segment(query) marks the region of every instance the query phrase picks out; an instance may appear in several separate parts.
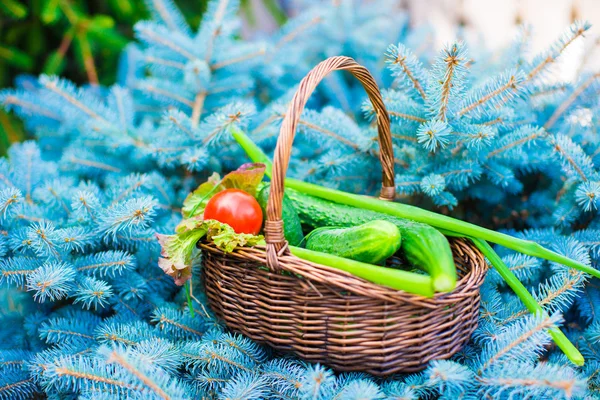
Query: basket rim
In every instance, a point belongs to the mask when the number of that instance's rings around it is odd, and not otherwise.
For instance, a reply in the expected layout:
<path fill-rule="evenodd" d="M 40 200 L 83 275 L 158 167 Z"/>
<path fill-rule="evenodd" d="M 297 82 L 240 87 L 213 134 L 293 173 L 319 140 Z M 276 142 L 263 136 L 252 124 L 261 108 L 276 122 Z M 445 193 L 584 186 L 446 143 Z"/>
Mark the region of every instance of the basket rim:
<path fill-rule="evenodd" d="M 485 277 L 488 267 L 484 257 L 478 249 L 468 241 L 462 238 L 449 238 L 455 262 L 467 268 L 463 268 L 467 272 L 458 280 L 454 291 L 443 293 L 436 293 L 430 298 L 394 289 L 376 284 L 355 276 L 347 272 L 299 258 L 286 251 L 282 251 L 278 258 L 281 269 L 288 271 L 293 275 L 285 275 L 266 269 L 259 272 L 268 274 L 271 280 L 286 280 L 293 279 L 297 281 L 298 285 L 309 291 L 315 291 L 320 294 L 312 282 L 317 282 L 323 285 L 352 293 L 356 295 L 379 299 L 383 301 L 395 303 L 408 303 L 427 308 L 437 308 L 443 305 L 449 305 L 466 296 L 478 291 Z M 232 257 L 239 260 L 238 267 L 243 268 L 251 268 L 259 271 L 255 266 L 249 266 L 248 263 L 267 265 L 267 250 L 265 245 L 249 247 L 239 247 L 230 253 L 225 253 L 212 242 L 201 241 L 196 245 L 201 249 L 210 252 L 213 257 Z"/>

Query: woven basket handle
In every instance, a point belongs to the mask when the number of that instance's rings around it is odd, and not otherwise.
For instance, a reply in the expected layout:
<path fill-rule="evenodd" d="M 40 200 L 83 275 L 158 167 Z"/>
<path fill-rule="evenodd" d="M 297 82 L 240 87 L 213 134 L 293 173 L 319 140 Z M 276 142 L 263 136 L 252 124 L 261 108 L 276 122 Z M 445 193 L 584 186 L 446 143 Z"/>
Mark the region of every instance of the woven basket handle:
<path fill-rule="evenodd" d="M 360 65 L 350 57 L 339 56 L 326 59 L 311 70 L 303 79 L 289 106 L 282 123 L 275 151 L 273 166 L 271 188 L 267 206 L 267 216 L 264 229 L 267 246 L 267 265 L 273 270 L 279 269 L 277 255 L 282 251 L 286 251 L 288 245 L 283 236 L 282 205 L 284 186 L 284 180 L 287 172 L 292 145 L 298 122 L 308 99 L 320 81 L 331 72 L 337 70 L 346 70 L 352 73 L 362 84 L 376 112 L 380 150 L 379 155 L 382 166 L 382 188 L 379 197 L 386 200 L 392 200 L 395 194 L 394 173 L 394 159 L 390 128 L 390 120 L 377 84 L 375 80 L 366 68 Z"/>

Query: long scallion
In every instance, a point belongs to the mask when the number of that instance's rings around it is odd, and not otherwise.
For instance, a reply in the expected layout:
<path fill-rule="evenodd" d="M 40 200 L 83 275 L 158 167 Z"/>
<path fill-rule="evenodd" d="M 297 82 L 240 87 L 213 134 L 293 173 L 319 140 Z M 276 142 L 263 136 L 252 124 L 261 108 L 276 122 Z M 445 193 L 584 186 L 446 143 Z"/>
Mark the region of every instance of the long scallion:
<path fill-rule="evenodd" d="M 471 237 L 480 239 L 494 243 L 530 256 L 537 257 L 562 264 L 600 278 L 600 272 L 594 268 L 547 249 L 535 242 L 521 239 L 436 213 L 413 206 L 400 203 L 383 201 L 378 199 L 349 193 L 293 179 L 285 179 L 285 185 L 306 194 L 327 199 L 334 202 L 345 204 L 419 222 L 428 224 L 433 227 L 455 232 Z"/>
<path fill-rule="evenodd" d="M 560 263 L 600 278 L 600 271 L 547 249 L 534 242 L 517 238 L 474 225 L 466 222 L 408 205 L 383 201 L 373 198 L 348 193 L 288 178 L 284 181 L 286 186 L 310 195 L 327 199 L 336 202 L 383 213 L 428 224 L 437 228 L 448 236 L 469 237 L 520 299 L 531 313 L 545 312 L 518 279 L 510 270 L 487 242 L 488 241 L 528 255 Z M 270 179 L 272 170 L 272 163 L 266 154 L 242 131 L 236 130 L 233 135 L 236 140 L 254 162 L 263 162 L 266 166 L 266 174 Z M 585 360 L 583 356 L 558 327 L 548 331 L 556 344 L 575 365 L 582 366 Z M 295 248 L 291 252 L 301 258 L 301 252 L 307 250 Z M 325 264 L 323 260 L 305 259 Z"/>
<path fill-rule="evenodd" d="M 507 284 L 519 298 L 531 313 L 540 313 L 545 316 L 546 313 L 533 297 L 488 243 L 480 239 L 471 239 L 475 245 L 489 261 L 493 268 L 497 271 Z M 579 366 L 583 365 L 585 360 L 583 356 L 558 327 L 549 329 L 549 333 L 556 345 L 560 348 L 570 361 Z"/>
<path fill-rule="evenodd" d="M 545 248 L 537 243 L 498 232 L 463 221 L 405 204 L 385 201 L 365 196 L 353 194 L 293 179 L 287 178 L 285 182 L 285 186 L 316 197 L 320 197 L 337 203 L 349 205 L 419 222 L 428 224 L 436 228 L 456 232 L 470 237 L 482 239 L 528 255 L 559 263 L 600 278 L 600 271 Z M 232 134 L 235 139 L 254 162 L 261 162 L 266 164 L 266 175 L 271 177 L 272 165 L 267 155 L 241 130 L 236 129 Z"/>
<path fill-rule="evenodd" d="M 355 276 L 362 278 L 370 282 L 394 289 L 427 297 L 433 297 L 434 293 L 432 287 L 431 277 L 424 275 L 398 269 L 378 266 L 340 257 L 325 253 L 318 252 L 298 247 L 289 246 L 291 253 L 297 257 L 305 260 L 348 272 Z"/>

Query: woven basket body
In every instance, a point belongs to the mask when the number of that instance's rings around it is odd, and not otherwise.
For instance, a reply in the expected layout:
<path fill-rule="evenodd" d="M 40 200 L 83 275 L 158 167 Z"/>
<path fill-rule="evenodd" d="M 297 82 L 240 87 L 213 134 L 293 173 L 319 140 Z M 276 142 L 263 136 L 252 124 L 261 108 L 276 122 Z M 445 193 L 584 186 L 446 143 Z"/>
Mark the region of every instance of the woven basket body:
<path fill-rule="evenodd" d="M 270 193 L 264 226 L 266 246 L 236 249 L 233 253 L 225 254 L 211 243 L 200 243 L 199 247 L 203 250 L 204 284 L 210 306 L 228 327 L 258 342 L 267 344 L 278 350 L 292 353 L 308 361 L 321 363 L 340 371 L 364 371 L 379 376 L 422 370 L 430 360 L 447 358 L 454 354 L 466 343 L 478 323 L 479 289 L 484 280 L 486 265 L 482 256 L 470 243 L 462 239 L 451 240 L 451 245 L 460 279 L 455 290 L 450 293 L 438 293 L 432 298 L 425 298 L 374 284 L 340 270 L 302 260 L 290 253 L 283 235 L 281 208 L 285 176 L 297 123 L 308 98 L 320 80 L 333 70 L 348 70 L 362 83 L 374 107 L 378 126 L 379 156 L 382 166 L 382 186 L 380 198 L 387 201 L 395 198 L 394 161 L 388 115 L 376 83 L 367 70 L 348 57 L 332 57 L 319 64 L 302 80 L 283 120 L 274 158 Z"/>
<path fill-rule="evenodd" d="M 291 352 L 308 361 L 322 363 L 340 371 L 363 371 L 380 376 L 403 372 L 420 371 L 431 359 L 445 359 L 456 353 L 468 340 L 477 325 L 480 298 L 479 289 L 485 275 L 485 264 L 482 256 L 464 241 L 455 239 L 452 244 L 456 265 L 462 276 L 454 292 L 435 295 L 431 300 L 384 288 L 369 294 L 358 294 L 345 292 L 333 283 L 310 281 L 265 271 L 265 249 L 250 249 L 226 255 L 211 244 L 201 244 L 204 260 L 204 275 L 206 292 L 210 306 L 226 325 L 258 342 L 267 344 L 280 351 Z M 337 271 L 296 259 L 298 271 L 315 268 L 323 275 L 338 275 Z M 365 286 L 364 281 L 355 277 L 359 287 Z M 352 276 L 343 277 L 352 281 Z"/>

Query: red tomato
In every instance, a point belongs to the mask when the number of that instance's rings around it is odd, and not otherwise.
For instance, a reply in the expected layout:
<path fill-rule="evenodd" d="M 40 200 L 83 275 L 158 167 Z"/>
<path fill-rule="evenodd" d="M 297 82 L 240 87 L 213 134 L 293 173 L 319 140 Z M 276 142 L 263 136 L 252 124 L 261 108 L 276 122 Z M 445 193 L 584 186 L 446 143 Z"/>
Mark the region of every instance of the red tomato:
<path fill-rule="evenodd" d="M 258 234 L 262 226 L 263 218 L 262 210 L 259 204 L 255 198 L 247 192 L 237 189 L 226 189 L 213 196 L 208 202 L 205 208 L 204 215 L 204 220 L 213 219 L 230 225 L 236 233 Z"/>

